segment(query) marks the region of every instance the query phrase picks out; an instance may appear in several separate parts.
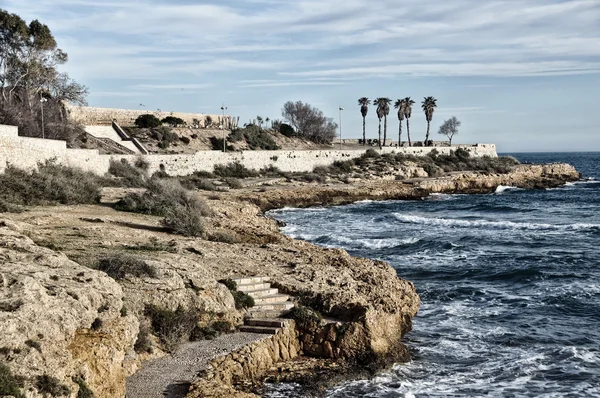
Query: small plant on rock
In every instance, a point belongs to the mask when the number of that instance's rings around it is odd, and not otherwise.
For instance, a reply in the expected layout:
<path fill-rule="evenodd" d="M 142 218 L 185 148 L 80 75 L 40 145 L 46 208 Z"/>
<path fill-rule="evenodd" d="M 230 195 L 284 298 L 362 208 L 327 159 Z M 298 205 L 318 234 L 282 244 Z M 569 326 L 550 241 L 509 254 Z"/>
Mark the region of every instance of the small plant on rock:
<path fill-rule="evenodd" d="M 45 397 L 57 397 L 68 396 L 71 392 L 69 388 L 60 382 L 57 378 L 47 375 L 43 375 L 37 377 L 35 386 L 38 390 Z"/>
<path fill-rule="evenodd" d="M 111 278 L 118 280 L 124 279 L 126 275 L 131 275 L 137 277 L 147 276 L 153 278 L 154 278 L 158 275 L 154 266 L 148 264 L 144 261 L 131 256 L 115 255 L 100 260 L 96 268 L 107 273 Z"/>
<path fill-rule="evenodd" d="M 21 392 L 21 384 L 17 377 L 14 376 L 9 367 L 1 363 L 0 364 L 0 396 L 11 396 L 15 398 L 23 398 L 24 396 Z"/>

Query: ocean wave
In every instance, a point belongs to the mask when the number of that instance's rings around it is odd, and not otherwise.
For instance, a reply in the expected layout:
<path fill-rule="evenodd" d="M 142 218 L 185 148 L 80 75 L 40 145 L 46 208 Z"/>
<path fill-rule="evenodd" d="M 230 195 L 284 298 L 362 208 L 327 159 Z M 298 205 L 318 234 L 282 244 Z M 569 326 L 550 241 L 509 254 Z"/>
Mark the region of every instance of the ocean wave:
<path fill-rule="evenodd" d="M 392 213 L 393 217 L 399 221 L 404 223 L 415 224 L 441 226 L 445 227 L 474 228 L 507 229 L 518 230 L 537 230 L 560 231 L 568 231 L 595 230 L 600 229 L 600 224 L 589 224 L 585 223 L 565 224 L 529 223 L 521 223 L 509 221 L 471 220 L 450 219 L 442 218 L 432 218 L 414 215 L 410 215 L 398 213 Z"/>
<path fill-rule="evenodd" d="M 510 186 L 499 185 L 496 189 L 494 193 L 496 194 L 500 194 L 510 190 L 515 191 L 520 190 L 524 190 L 521 188 Z"/>

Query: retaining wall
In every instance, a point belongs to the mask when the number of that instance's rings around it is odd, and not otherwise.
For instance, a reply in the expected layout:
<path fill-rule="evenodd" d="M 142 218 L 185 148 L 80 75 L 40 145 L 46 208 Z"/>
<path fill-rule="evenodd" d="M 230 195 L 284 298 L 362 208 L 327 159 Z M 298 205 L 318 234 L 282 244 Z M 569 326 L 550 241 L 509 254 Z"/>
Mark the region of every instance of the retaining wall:
<path fill-rule="evenodd" d="M 112 108 L 103 108 L 93 107 L 75 106 L 65 103 L 64 106 L 68 117 L 72 120 L 87 126 L 92 125 L 111 125 L 112 121 L 116 120 L 119 125 L 126 126 L 133 126 L 135 121 L 140 115 L 147 114 L 151 114 L 162 120 L 164 118 L 168 116 L 173 116 L 183 119 L 189 126 L 193 125 L 193 120 L 196 119 L 200 122 L 200 127 L 205 127 L 207 117 L 210 116 L 214 124 L 219 125 L 223 119 L 222 115 L 215 114 L 211 115 L 203 114 L 186 113 L 145 110 L 131 110 Z M 225 120 L 230 121 L 230 116 L 225 115 Z"/>
<path fill-rule="evenodd" d="M 363 154 L 364 150 L 318 150 L 296 151 L 248 151 L 238 152 L 200 151 L 193 154 L 166 155 L 102 155 L 96 150 L 78 149 L 67 149 L 65 141 L 22 137 L 16 136 L 16 127 L 0 125 L 0 173 L 8 163 L 24 168 L 35 168 L 37 163 L 52 159 L 63 164 L 76 167 L 102 175 L 108 171 L 110 159 L 126 159 L 131 163 L 141 156 L 150 164 L 149 173 L 162 170 L 173 176 L 190 174 L 196 171 L 213 171 L 215 165 L 238 161 L 251 169 L 260 169 L 272 165 L 286 172 L 310 172 L 317 166 L 327 166 L 338 160 L 346 160 L 359 157 Z M 497 157 L 495 144 L 477 144 L 475 145 L 458 145 L 450 147 L 404 147 L 398 148 L 388 147 L 382 148 L 381 153 L 401 153 L 422 156 L 434 149 L 444 154 L 461 147 L 467 150 L 473 157 L 488 156 Z"/>

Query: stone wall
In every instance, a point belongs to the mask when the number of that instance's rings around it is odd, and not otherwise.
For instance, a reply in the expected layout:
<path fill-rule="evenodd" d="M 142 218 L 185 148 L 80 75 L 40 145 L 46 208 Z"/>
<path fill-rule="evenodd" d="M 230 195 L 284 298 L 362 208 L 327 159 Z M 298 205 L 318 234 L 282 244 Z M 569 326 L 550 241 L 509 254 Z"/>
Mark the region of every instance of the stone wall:
<path fill-rule="evenodd" d="M 333 150 L 280 151 L 248 151 L 238 152 L 200 151 L 193 154 L 163 155 L 144 155 L 143 157 L 149 164 L 149 173 L 162 170 L 173 176 L 191 174 L 196 171 L 213 171 L 215 165 L 238 161 L 251 169 L 259 169 L 273 165 L 285 172 L 310 172 L 317 166 L 329 166 L 335 161 L 360 157 L 365 152 L 361 150 Z M 0 173 L 8 163 L 24 168 L 35 168 L 37 163 L 52 159 L 63 164 L 76 167 L 102 175 L 108 171 L 111 158 L 116 160 L 126 159 L 133 164 L 139 155 L 100 155 L 97 150 L 77 149 L 66 149 L 66 143 L 62 141 L 15 136 L 15 128 L 0 125 Z M 470 146 L 463 145 L 435 148 L 440 153 L 446 154 L 460 147 L 466 149 L 473 157 L 488 156 L 497 157 L 495 144 L 477 144 Z M 434 149 L 427 147 L 384 147 L 380 153 L 399 153 L 422 156 Z"/>
<path fill-rule="evenodd" d="M 206 126 L 206 119 L 209 115 L 215 125 L 220 125 L 223 119 L 223 115 L 214 114 L 212 115 L 202 114 L 143 110 L 131 110 L 111 108 L 106 108 L 75 106 L 64 103 L 64 106 L 68 117 L 72 120 L 87 126 L 92 125 L 111 125 L 112 121 L 116 120 L 119 125 L 126 126 L 133 126 L 138 116 L 145 114 L 152 114 L 161 119 L 170 116 L 181 118 L 189 125 L 193 125 L 193 120 L 196 119 L 201 122 L 201 127 Z M 225 115 L 225 120 L 229 121 L 232 117 Z"/>
<path fill-rule="evenodd" d="M 257 380 L 277 362 L 292 360 L 301 354 L 300 345 L 294 321 L 288 320 L 283 328 L 276 334 L 246 346 L 235 352 L 218 357 L 211 361 L 208 369 L 203 373 L 198 381 L 193 384 L 187 397 L 192 398 L 255 397 L 255 395 L 237 391 L 233 386 L 238 383 Z"/>

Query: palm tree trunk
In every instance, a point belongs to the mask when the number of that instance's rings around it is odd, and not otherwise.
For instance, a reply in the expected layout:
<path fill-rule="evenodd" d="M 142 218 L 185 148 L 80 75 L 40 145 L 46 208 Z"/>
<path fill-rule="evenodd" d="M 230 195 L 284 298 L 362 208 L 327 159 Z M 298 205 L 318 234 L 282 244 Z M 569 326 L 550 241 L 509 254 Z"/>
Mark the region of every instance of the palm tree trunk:
<path fill-rule="evenodd" d="M 402 122 L 400 119 L 399 126 L 399 132 L 398 147 L 401 147 L 402 145 L 401 137 L 402 131 Z"/>
<path fill-rule="evenodd" d="M 387 134 L 387 116 L 384 116 L 384 133 L 383 146 L 386 146 Z"/>
<path fill-rule="evenodd" d="M 410 136 L 409 119 L 409 118 L 406 119 L 407 123 L 407 132 L 408 144 L 410 148 L 412 146 Z"/>
<path fill-rule="evenodd" d="M 430 129 L 430 122 L 428 119 L 427 124 L 427 130 L 425 139 L 424 146 L 428 146 L 429 135 Z"/>
<path fill-rule="evenodd" d="M 363 146 L 367 145 L 366 144 L 366 124 L 365 117 L 363 117 Z"/>
<path fill-rule="evenodd" d="M 381 119 L 379 119 L 378 136 L 378 145 L 381 150 L 382 145 L 381 140 Z"/>

